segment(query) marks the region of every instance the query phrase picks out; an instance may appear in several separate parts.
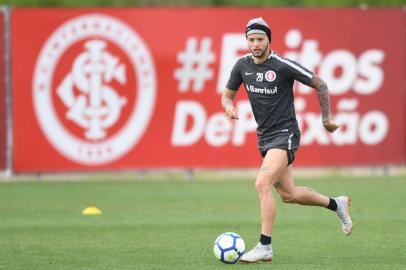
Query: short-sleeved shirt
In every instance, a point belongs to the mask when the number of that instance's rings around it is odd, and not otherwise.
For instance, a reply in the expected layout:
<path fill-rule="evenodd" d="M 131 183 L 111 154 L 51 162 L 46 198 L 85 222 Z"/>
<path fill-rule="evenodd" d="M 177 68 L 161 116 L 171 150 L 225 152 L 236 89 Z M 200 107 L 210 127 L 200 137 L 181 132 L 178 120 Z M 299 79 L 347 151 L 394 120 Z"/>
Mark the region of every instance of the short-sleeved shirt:
<path fill-rule="evenodd" d="M 313 73 L 296 62 L 280 56 L 276 52 L 271 52 L 267 60 L 260 64 L 255 64 L 251 53 L 239 59 L 233 67 L 229 80 L 226 87 L 231 90 L 237 91 L 243 82 L 247 92 L 255 119 L 258 125 L 257 133 L 260 144 L 277 131 L 286 132 L 290 130 L 300 131 L 299 130 L 294 107 L 293 85 L 296 80 L 306 85 L 310 86 L 313 75 Z"/>

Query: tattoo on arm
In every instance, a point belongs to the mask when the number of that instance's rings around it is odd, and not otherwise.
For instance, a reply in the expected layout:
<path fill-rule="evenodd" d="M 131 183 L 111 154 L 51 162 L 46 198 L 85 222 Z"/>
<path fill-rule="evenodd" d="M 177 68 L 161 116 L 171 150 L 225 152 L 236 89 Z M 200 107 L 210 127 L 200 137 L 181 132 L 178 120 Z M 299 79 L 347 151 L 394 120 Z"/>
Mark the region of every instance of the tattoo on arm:
<path fill-rule="evenodd" d="M 323 121 L 329 119 L 330 117 L 330 99 L 327 85 L 321 78 L 317 76 L 313 76 L 311 83 L 311 86 L 316 89 L 318 99 L 321 110 L 322 118 Z"/>

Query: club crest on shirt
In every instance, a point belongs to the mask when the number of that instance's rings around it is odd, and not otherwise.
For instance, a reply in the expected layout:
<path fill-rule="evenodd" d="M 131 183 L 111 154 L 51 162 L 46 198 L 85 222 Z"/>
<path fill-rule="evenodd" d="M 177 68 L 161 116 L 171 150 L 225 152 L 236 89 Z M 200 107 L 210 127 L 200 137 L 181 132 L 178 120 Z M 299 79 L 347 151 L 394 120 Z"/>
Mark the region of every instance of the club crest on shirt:
<path fill-rule="evenodd" d="M 274 71 L 270 70 L 265 73 L 265 77 L 266 81 L 271 82 L 275 80 L 276 78 L 276 73 Z"/>

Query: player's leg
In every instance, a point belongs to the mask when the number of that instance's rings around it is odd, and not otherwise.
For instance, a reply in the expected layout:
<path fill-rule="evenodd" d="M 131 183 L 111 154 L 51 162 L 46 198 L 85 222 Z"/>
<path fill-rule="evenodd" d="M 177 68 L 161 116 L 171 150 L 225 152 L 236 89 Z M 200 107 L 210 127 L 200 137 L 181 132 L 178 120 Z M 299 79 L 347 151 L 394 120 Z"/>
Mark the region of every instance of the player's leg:
<path fill-rule="evenodd" d="M 281 198 L 283 202 L 288 203 L 293 203 L 305 205 L 309 205 L 327 207 L 330 201 L 330 198 L 317 192 L 311 188 L 307 187 L 297 186 L 295 185 L 292 173 L 292 165 L 289 165 L 285 171 L 283 175 L 274 185 Z"/>
<path fill-rule="evenodd" d="M 349 213 L 350 199 L 346 196 L 342 196 L 335 198 L 330 198 L 317 192 L 311 188 L 306 187 L 296 186 L 295 185 L 292 173 L 292 167 L 293 166 L 289 165 L 283 176 L 274 185 L 281 198 L 283 202 L 288 203 L 295 203 L 305 205 L 309 205 L 325 207 L 331 210 L 336 212 L 337 216 L 340 218 L 343 232 L 347 235 L 351 234 L 352 228 L 352 221 Z"/>
<path fill-rule="evenodd" d="M 271 261 L 273 256 L 271 242 L 272 229 L 276 212 L 276 206 L 274 197 L 272 191 L 272 187 L 275 182 L 282 177 L 287 167 L 288 161 L 285 150 L 279 149 L 269 149 L 264 159 L 260 170 L 257 176 L 255 184 L 259 199 L 261 214 L 261 232 L 260 241 L 255 248 L 245 254 L 241 257 L 241 261 L 244 262 Z"/>
<path fill-rule="evenodd" d="M 283 176 L 287 167 L 288 162 L 285 150 L 279 149 L 269 149 L 264 159 L 261 167 L 256 179 L 255 185 L 257 193 L 259 198 L 261 211 L 261 233 L 270 236 L 272 233 L 272 229 L 275 216 L 276 212 L 276 206 L 274 196 L 272 192 L 272 187 L 275 182 Z"/>

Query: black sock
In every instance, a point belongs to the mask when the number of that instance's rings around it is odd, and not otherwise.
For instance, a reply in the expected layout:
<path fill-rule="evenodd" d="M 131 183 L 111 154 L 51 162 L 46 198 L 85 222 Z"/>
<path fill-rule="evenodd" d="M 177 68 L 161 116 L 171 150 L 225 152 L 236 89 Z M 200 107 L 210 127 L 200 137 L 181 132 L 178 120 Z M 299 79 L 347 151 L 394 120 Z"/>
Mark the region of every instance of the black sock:
<path fill-rule="evenodd" d="M 337 204 L 335 200 L 331 198 L 328 199 L 330 199 L 329 204 L 326 208 L 331 209 L 329 210 L 336 211 L 337 209 Z"/>
<path fill-rule="evenodd" d="M 263 234 L 261 234 L 260 239 L 260 243 L 263 245 L 267 245 L 271 244 L 271 236 L 267 236 Z"/>

